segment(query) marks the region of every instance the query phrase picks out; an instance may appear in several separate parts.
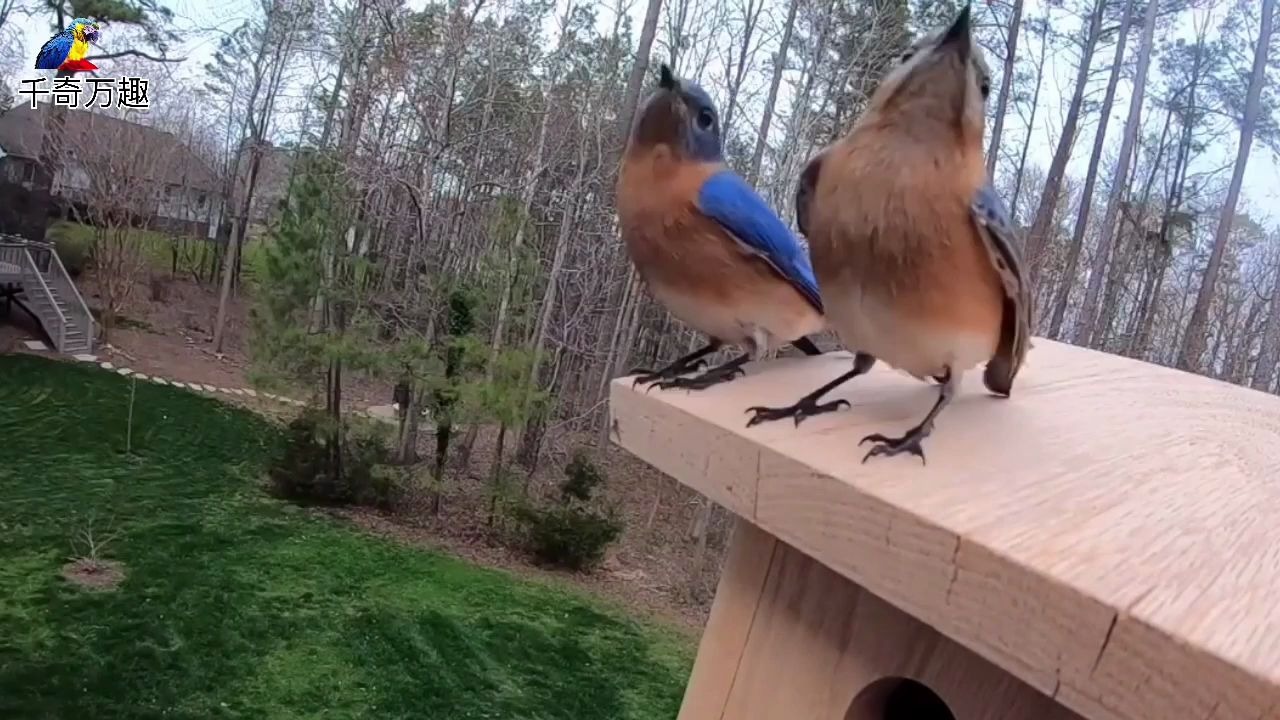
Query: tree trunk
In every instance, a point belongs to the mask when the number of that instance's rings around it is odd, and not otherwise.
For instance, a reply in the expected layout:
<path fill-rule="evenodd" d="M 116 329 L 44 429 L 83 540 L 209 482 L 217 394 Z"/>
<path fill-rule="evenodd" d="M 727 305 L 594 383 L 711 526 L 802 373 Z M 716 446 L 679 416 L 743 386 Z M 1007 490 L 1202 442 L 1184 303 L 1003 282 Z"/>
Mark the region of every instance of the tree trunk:
<path fill-rule="evenodd" d="M 1276 250 L 1273 254 L 1274 269 L 1270 305 L 1263 331 L 1260 350 L 1251 385 L 1254 389 L 1269 391 L 1274 378 L 1277 359 L 1280 354 L 1280 236 L 1276 236 Z"/>
<path fill-rule="evenodd" d="M 1101 30 L 1102 18 L 1105 0 L 1095 0 L 1082 50 L 1073 92 L 1061 134 L 1050 165 L 1039 204 L 1027 238 L 1026 258 L 1033 281 L 1040 275 L 1042 256 L 1048 244 L 1049 237 L 1079 121 L 1093 56 Z"/>
<path fill-rule="evenodd" d="M 1113 177 L 1098 244 L 1091 268 L 1086 293 L 1074 339 L 1075 344 L 1088 346 L 1093 343 L 1098 309 L 1098 300 L 1105 272 L 1106 261 L 1109 256 L 1130 162 L 1138 134 L 1154 37 L 1155 24 L 1159 2 L 1148 0 L 1131 99 L 1118 160 Z M 1126 5 L 1124 24 L 1126 28 L 1133 4 L 1131 0 Z"/>
<path fill-rule="evenodd" d="M 746 175 L 748 182 L 754 186 L 758 181 L 760 169 L 766 147 L 781 81 L 786 68 L 787 57 L 800 0 L 791 0 L 778 50 L 775 56 L 772 77 L 756 139 L 755 145 Z"/>
<path fill-rule="evenodd" d="M 1115 55 L 1099 117 L 1099 121 L 1079 203 L 1077 216 L 1064 270 L 1055 300 L 1049 332 L 1050 337 L 1059 338 L 1071 290 L 1074 284 L 1078 261 L 1082 248 L 1092 206 L 1092 198 L 1102 153 L 1105 146 L 1106 132 L 1122 67 L 1133 7 L 1135 0 L 1127 0 L 1118 33 Z"/>
<path fill-rule="evenodd" d="M 548 273 L 547 284 L 535 330 L 528 385 L 522 405 L 521 417 L 529 421 L 531 398 L 539 383 L 551 319 L 557 304 L 560 279 L 576 220 L 580 191 L 585 173 L 588 155 L 586 148 L 580 147 L 577 170 L 568 192 L 566 204 L 556 241 L 551 267 Z M 526 460 L 526 465 L 532 467 L 536 458 L 535 448 L 529 443 L 537 440 L 539 433 L 521 432 L 518 443 L 520 456 Z"/>
<path fill-rule="evenodd" d="M 223 351 L 226 325 L 235 272 L 239 262 L 240 249 L 247 231 L 252 201 L 259 173 L 261 153 L 256 140 L 252 140 L 253 144 L 250 149 L 250 158 L 245 193 L 241 203 L 239 220 L 234 222 L 232 236 L 228 241 L 228 246 L 223 259 L 222 280 L 213 336 L 213 352 L 218 353 Z"/>
<path fill-rule="evenodd" d="M 1189 112 L 1183 115 L 1183 126 L 1176 155 L 1172 178 L 1161 220 L 1155 251 L 1158 265 L 1155 285 L 1138 333 L 1136 357 L 1146 358 L 1150 352 L 1155 318 L 1162 289 L 1173 255 L 1173 241 L 1170 236 L 1174 214 L 1180 211 L 1192 144 L 1194 126 L 1190 121 Z M 1196 96 L 1202 45 L 1198 45 L 1195 50 L 1192 83 L 1188 88 L 1187 109 L 1195 106 Z"/>
<path fill-rule="evenodd" d="M 1161 167 L 1166 149 L 1174 115 L 1173 108 L 1171 104 L 1166 113 L 1166 119 L 1162 129 L 1155 156 L 1142 191 L 1137 218 L 1132 221 L 1135 227 L 1129 250 L 1125 255 L 1125 265 L 1122 273 L 1112 273 L 1108 278 L 1108 284 L 1102 306 L 1104 313 L 1103 333 L 1109 333 L 1118 312 L 1111 306 L 1136 257 L 1140 265 L 1141 288 L 1135 296 L 1134 304 L 1127 323 L 1123 353 L 1132 357 L 1136 346 L 1141 318 L 1149 301 L 1154 275 L 1151 261 L 1146 257 L 1157 249 L 1154 245 L 1148 253 L 1148 248 L 1151 238 L 1145 227 L 1151 202 L 1151 197 L 1156 177 Z M 1105 334 L 1097 346 L 1102 347 L 1106 340 Z M 1124 220 L 1122 211 L 1120 222 L 1122 228 Z M 1123 233 L 1117 230 L 1122 238 Z"/>
<path fill-rule="evenodd" d="M 1248 372 L 1250 353 L 1257 330 L 1262 304 L 1260 300 L 1254 299 L 1250 304 L 1250 308 L 1236 341 L 1229 346 L 1231 371 L 1228 377 L 1232 383 L 1244 385 Z"/>
<path fill-rule="evenodd" d="M 737 114 L 738 98 L 749 69 L 748 59 L 751 54 L 751 44 L 764 4 L 763 0 L 743 0 L 741 7 L 743 8 L 743 27 L 735 35 L 739 42 L 739 59 L 728 80 L 727 97 L 724 107 L 721 128 L 721 136 L 727 138 L 731 136 L 731 129 Z"/>
<path fill-rule="evenodd" d="M 417 440 L 421 414 L 418 394 L 412 383 L 406 383 L 408 392 L 404 393 L 404 399 L 400 408 L 401 419 L 397 441 L 396 461 L 406 465 L 416 463 L 418 459 L 417 450 Z"/>
<path fill-rule="evenodd" d="M 1028 151 L 1031 144 L 1031 133 L 1035 125 L 1047 59 L 1048 39 L 1044 36 L 1041 43 L 1041 49 L 1037 65 L 1035 84 L 1031 99 L 1031 108 L 1027 124 L 1028 134 L 1022 143 L 1017 169 L 1015 174 L 1014 189 L 1012 198 L 1009 207 L 1016 217 L 1018 216 L 1018 204 L 1021 194 Z"/>
<path fill-rule="evenodd" d="M 227 250 L 224 254 L 223 275 L 213 334 L 214 353 L 222 352 L 225 339 L 225 330 L 231 295 L 240 262 L 240 251 L 246 236 L 261 163 L 262 148 L 269 131 L 275 104 L 283 82 L 286 59 L 292 49 L 295 33 L 285 28 L 282 35 L 270 32 L 281 24 L 271 11 L 268 15 L 263 35 L 264 39 L 254 63 L 254 77 L 246 117 L 250 157 L 244 196 L 241 200 L 239 221 L 234 226 Z M 269 71 L 263 67 L 269 53 L 272 57 Z M 277 44 L 271 49 L 268 43 L 273 40 Z"/>
<path fill-rule="evenodd" d="M 1266 79 L 1267 58 L 1275 11 L 1275 0 L 1262 0 L 1261 26 L 1246 98 L 1237 157 L 1225 202 L 1222 208 L 1212 250 L 1179 353 L 1178 367 L 1194 372 L 1199 370 L 1205 347 L 1208 315 L 1227 242 L 1230 235 L 1260 108 L 1260 94 Z"/>
<path fill-rule="evenodd" d="M 633 305 L 642 300 L 636 296 L 642 291 L 633 266 L 629 266 L 627 274 L 623 283 L 621 299 L 611 334 L 611 338 L 602 371 L 602 375 L 595 399 L 600 400 L 608 396 L 608 386 L 618 369 L 628 358 L 622 355 L 620 345 L 623 335 L 626 331 L 627 321 Z M 607 412 L 605 413 L 600 424 L 598 442 L 603 444 L 608 442 L 610 429 Z"/>
<path fill-rule="evenodd" d="M 786 126 L 786 131 L 780 150 L 780 156 L 774 176 L 774 200 L 780 206 L 790 202 L 794 192 L 794 184 L 800 173 L 800 164 L 808 161 L 807 153 L 812 144 L 813 136 L 810 120 L 812 116 L 811 98 L 818 79 L 818 68 L 826 54 L 826 49 L 833 27 L 831 20 L 836 0 L 828 0 L 823 6 L 823 13 L 813 22 L 820 28 L 814 49 L 805 55 L 804 66 L 801 73 L 800 91 L 793 99 L 792 110 Z"/>
<path fill-rule="evenodd" d="M 645 76 L 649 68 L 651 50 L 655 38 L 657 25 L 662 5 L 662 0 L 649 0 L 639 40 L 635 61 L 628 76 L 623 102 L 623 108 L 619 115 L 618 148 L 624 147 L 633 125 Z"/>
<path fill-rule="evenodd" d="M 1020 0 L 1014 0 L 1006 47 L 1006 56 L 1003 69 L 999 97 L 995 111 L 991 136 L 987 157 L 987 168 L 989 177 L 994 178 L 1006 112 L 1008 107 L 1015 68 L 1019 33 L 1024 2 Z"/>
<path fill-rule="evenodd" d="M 506 492 L 502 478 L 504 449 L 507 427 L 504 422 L 500 427 L 495 446 L 495 455 L 490 482 L 490 501 L 487 520 L 487 526 L 493 527 L 497 518 L 498 502 L 500 495 Z"/>
<path fill-rule="evenodd" d="M 520 202 L 520 213 L 517 228 L 507 260 L 502 288 L 492 334 L 487 374 L 492 378 L 493 369 L 502 347 L 506 331 L 516 273 L 513 267 L 524 244 L 527 227 L 537 193 L 546 144 L 550 114 L 550 106 L 543 111 L 538 137 L 530 166 L 523 183 L 524 188 Z"/>

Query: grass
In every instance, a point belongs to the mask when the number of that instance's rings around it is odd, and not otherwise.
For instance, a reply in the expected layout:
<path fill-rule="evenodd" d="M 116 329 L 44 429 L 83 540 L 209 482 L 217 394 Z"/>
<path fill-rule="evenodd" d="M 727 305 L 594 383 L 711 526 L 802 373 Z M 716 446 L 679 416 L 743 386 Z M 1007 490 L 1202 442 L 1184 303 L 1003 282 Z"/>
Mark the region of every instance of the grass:
<path fill-rule="evenodd" d="M 189 237 L 176 237 L 159 231 L 135 229 L 131 233 L 134 241 L 142 244 L 142 254 L 147 268 L 154 272 L 167 273 L 173 268 L 172 252 L 175 241 L 181 245 L 177 272 L 184 274 L 195 272 L 202 256 L 201 251 L 203 240 Z M 46 239 L 56 242 L 64 253 L 70 252 L 86 259 L 94 240 L 94 228 L 89 225 L 59 219 L 51 224 L 46 232 Z M 241 265 L 244 282 L 249 285 L 253 285 L 265 259 L 265 250 L 270 241 L 270 236 L 263 227 L 251 226 L 248 238 L 241 249 L 242 255 Z M 64 256 L 64 262 L 70 267 L 71 261 Z"/>
<path fill-rule="evenodd" d="M 381 540 L 264 495 L 259 477 L 279 438 L 275 428 L 259 417 L 192 393 L 138 382 L 130 453 L 125 453 L 129 388 L 127 380 L 96 368 L 21 356 L 0 356 L 0 608 L 0 718 L 354 718 L 664 720 L 675 717 L 692 654 L 687 640 L 674 631 L 642 625 L 589 598 Z M 59 576 L 86 529 L 112 534 L 102 557 L 123 564 L 124 581 L 115 591 L 87 592 Z"/>

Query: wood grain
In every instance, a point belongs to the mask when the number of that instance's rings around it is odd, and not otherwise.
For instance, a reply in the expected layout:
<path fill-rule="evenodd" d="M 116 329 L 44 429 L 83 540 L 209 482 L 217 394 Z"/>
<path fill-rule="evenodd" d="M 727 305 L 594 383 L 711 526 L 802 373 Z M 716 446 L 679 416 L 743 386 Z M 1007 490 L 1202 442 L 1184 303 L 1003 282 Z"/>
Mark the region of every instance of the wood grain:
<path fill-rule="evenodd" d="M 940 696 L 957 720 L 1080 720 L 1077 716 L 1024 683 L 801 552 L 782 543 L 740 520 L 731 551 L 679 720 L 880 720 L 881 712 L 854 712 L 864 690 L 884 678 L 908 678 L 920 682 Z"/>
<path fill-rule="evenodd" d="M 767 575 L 778 543 L 774 537 L 745 521 L 738 521 L 734 529 L 729 556 L 722 571 L 720 583 L 698 652 L 693 672 L 688 683 L 678 720 L 723 720 L 725 708 L 732 693 L 751 629 L 755 621 Z"/>
<path fill-rule="evenodd" d="M 627 380 L 615 381 L 610 398 L 617 443 L 1092 720 L 1272 720 L 1280 711 L 1280 398 L 1169 369 L 1038 339 L 1010 399 L 993 398 L 972 373 L 926 443 L 927 467 L 914 457 L 874 458 L 864 466 L 858 440 L 870 432 L 900 433 L 925 414 L 937 390 L 882 367 L 831 394 L 851 401 L 852 409 L 810 419 L 798 428 L 786 421 L 747 429 L 745 407 L 786 404 L 851 367 L 848 354 L 779 360 L 750 368 L 748 376 L 700 393 L 632 390 Z"/>

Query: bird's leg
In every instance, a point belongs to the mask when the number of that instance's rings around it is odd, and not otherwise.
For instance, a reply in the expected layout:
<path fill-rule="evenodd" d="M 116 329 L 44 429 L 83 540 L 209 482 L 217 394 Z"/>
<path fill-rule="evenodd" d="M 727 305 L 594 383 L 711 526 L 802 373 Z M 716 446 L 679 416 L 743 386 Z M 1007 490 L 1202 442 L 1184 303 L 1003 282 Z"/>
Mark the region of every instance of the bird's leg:
<path fill-rule="evenodd" d="M 721 365 L 714 367 L 699 375 L 692 377 L 678 377 L 658 382 L 654 385 L 660 389 L 673 389 L 702 390 L 732 380 L 739 375 L 745 374 L 741 367 L 751 358 L 750 354 L 742 354 Z"/>
<path fill-rule="evenodd" d="M 864 464 L 869 457 L 881 455 L 892 456 L 907 453 L 918 456 L 924 464 L 925 458 L 921 443 L 931 433 L 936 416 L 952 401 L 958 377 L 948 369 L 944 375 L 938 378 L 941 382 L 938 399 L 924 419 L 901 437 L 893 438 L 877 433 L 866 436 L 860 441 L 859 446 L 869 441 L 877 444 L 863 457 Z"/>
<path fill-rule="evenodd" d="M 627 375 L 638 375 L 633 382 L 632 388 L 642 384 L 652 384 L 662 380 L 667 380 L 700 369 L 705 362 L 704 357 L 718 350 L 721 346 L 721 342 L 713 340 L 707 345 L 689 354 L 677 359 L 670 364 L 657 370 L 651 370 L 642 368 L 632 369 Z"/>
<path fill-rule="evenodd" d="M 875 363 L 875 357 L 864 353 L 858 353 L 855 357 L 855 361 L 853 369 L 805 396 L 791 406 L 779 408 L 756 406 L 748 408 L 746 412 L 755 413 L 747 423 L 747 427 L 792 417 L 796 426 L 809 417 L 837 410 L 842 406 L 849 407 L 849 402 L 841 399 L 825 403 L 816 402 L 823 396 L 840 385 L 855 377 L 868 372 Z"/>

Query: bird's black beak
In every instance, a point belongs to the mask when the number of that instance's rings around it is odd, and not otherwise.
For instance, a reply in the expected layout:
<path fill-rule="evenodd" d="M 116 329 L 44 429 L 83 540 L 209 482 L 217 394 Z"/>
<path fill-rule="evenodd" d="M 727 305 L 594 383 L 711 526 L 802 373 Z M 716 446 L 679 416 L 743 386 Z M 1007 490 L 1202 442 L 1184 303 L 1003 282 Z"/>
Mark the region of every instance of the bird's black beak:
<path fill-rule="evenodd" d="M 951 47 L 967 57 L 970 51 L 972 42 L 971 33 L 971 5 L 967 2 L 961 11 L 947 30 L 939 42 L 939 48 Z"/>
<path fill-rule="evenodd" d="M 665 90 L 674 91 L 678 89 L 678 82 L 668 65 L 664 63 L 660 65 L 660 74 L 659 87 Z"/>

